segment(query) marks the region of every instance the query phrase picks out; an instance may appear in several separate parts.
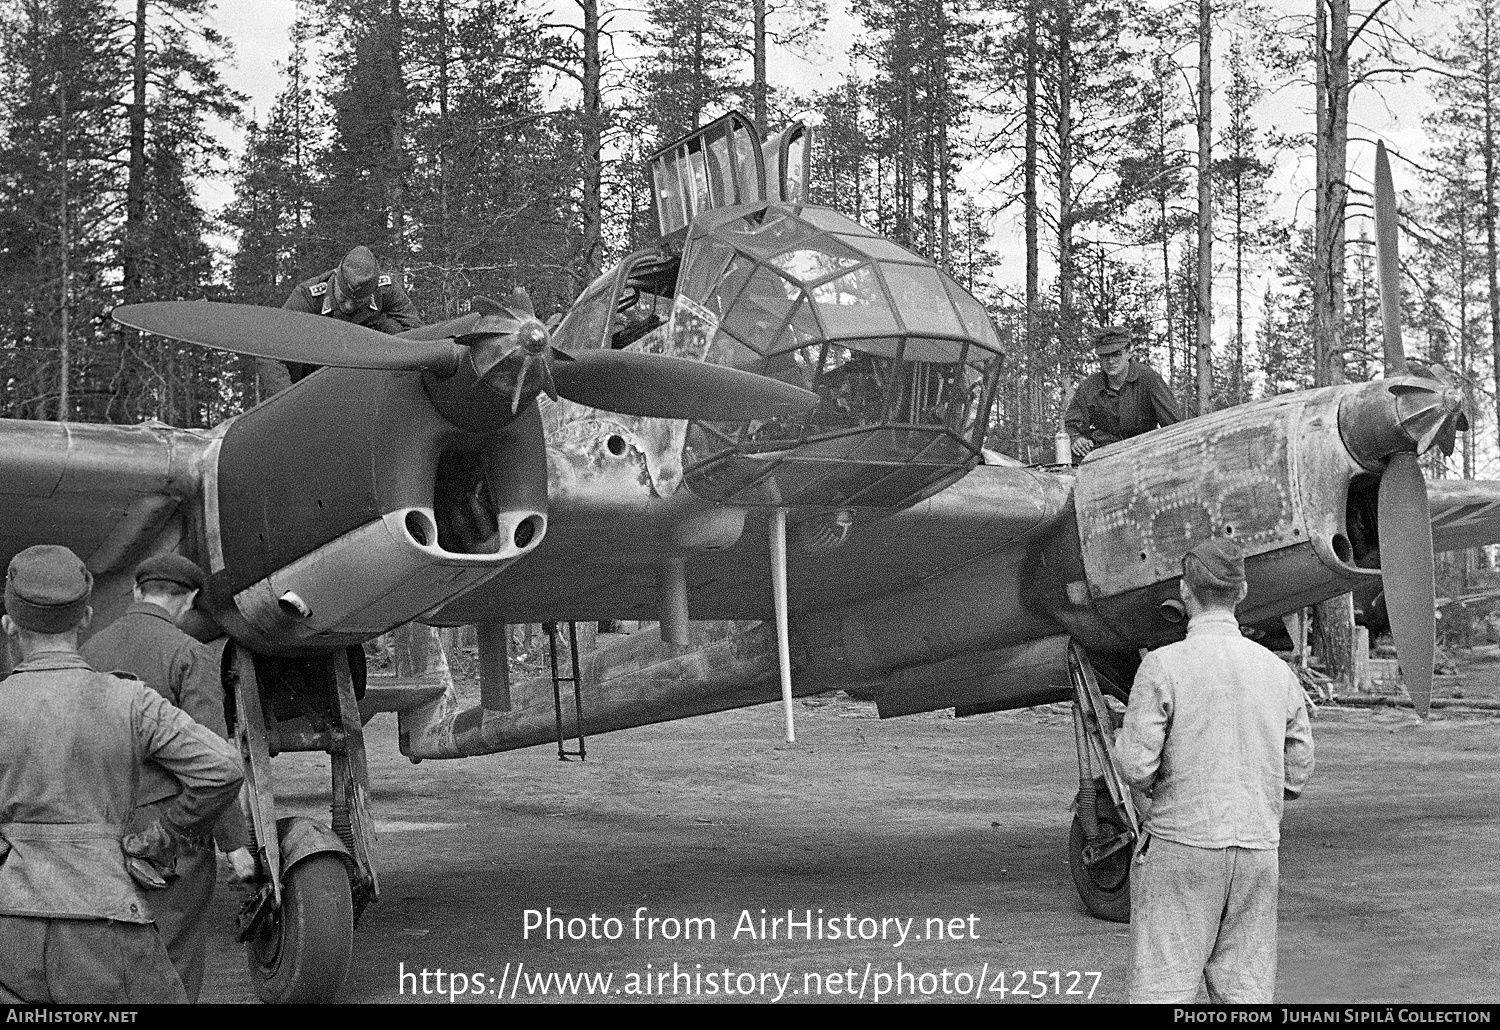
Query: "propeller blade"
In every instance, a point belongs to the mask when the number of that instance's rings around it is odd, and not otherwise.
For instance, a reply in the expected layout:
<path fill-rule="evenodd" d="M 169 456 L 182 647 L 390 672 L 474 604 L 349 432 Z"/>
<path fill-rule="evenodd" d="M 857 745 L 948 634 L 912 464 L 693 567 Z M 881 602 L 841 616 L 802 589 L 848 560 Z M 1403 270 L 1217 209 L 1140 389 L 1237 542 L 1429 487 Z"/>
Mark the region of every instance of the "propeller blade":
<path fill-rule="evenodd" d="M 1407 371 L 1401 332 L 1400 301 L 1400 267 L 1396 202 L 1389 162 L 1383 142 L 1377 143 L 1374 195 L 1376 255 L 1384 347 L 1385 375 L 1389 377 L 1404 375 Z"/>
<path fill-rule="evenodd" d="M 1416 453 L 1409 451 L 1393 452 L 1380 482 L 1378 498 L 1379 546 L 1383 587 L 1392 635 L 1406 686 L 1419 715 L 1425 719 L 1429 711 L 1435 649 L 1435 600 L 1434 561 L 1431 517 L 1426 485 Z"/>
<path fill-rule="evenodd" d="M 399 339 L 425 341 L 455 339 L 473 332 L 482 320 L 482 315 L 475 310 L 442 322 L 411 329 L 396 335 Z"/>
<path fill-rule="evenodd" d="M 111 315 L 118 323 L 146 332 L 198 345 L 252 356 L 337 367 L 394 370 L 427 370 L 443 376 L 453 374 L 462 350 L 448 338 L 438 341 L 403 339 L 338 319 L 253 305 L 174 301 L 126 305 L 115 308 Z"/>
<path fill-rule="evenodd" d="M 552 375 L 558 394 L 576 403 L 629 415 L 669 418 L 731 421 L 801 416 L 817 404 L 817 395 L 801 388 L 749 372 L 725 366 L 656 354 L 614 350 L 573 352 L 551 366 Z"/>

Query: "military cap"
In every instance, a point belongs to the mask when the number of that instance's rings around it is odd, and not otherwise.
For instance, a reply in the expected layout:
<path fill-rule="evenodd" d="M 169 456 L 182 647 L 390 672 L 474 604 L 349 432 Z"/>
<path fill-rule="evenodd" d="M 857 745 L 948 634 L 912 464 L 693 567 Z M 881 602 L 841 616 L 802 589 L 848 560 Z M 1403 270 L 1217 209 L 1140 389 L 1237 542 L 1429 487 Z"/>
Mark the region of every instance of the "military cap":
<path fill-rule="evenodd" d="M 202 589 L 204 578 L 201 568 L 189 559 L 179 554 L 160 554 L 147 559 L 139 564 L 135 571 L 135 583 L 139 586 L 151 581 L 162 581 L 176 584 L 187 589 Z"/>
<path fill-rule="evenodd" d="M 21 628 L 38 633 L 63 633 L 76 627 L 85 616 L 92 586 L 92 576 L 83 563 L 69 548 L 58 545 L 35 545 L 24 550 L 11 559 L 6 576 L 5 595 L 6 614 Z"/>
<path fill-rule="evenodd" d="M 1092 344 L 1097 355 L 1104 355 L 1114 353 L 1131 346 L 1133 341 L 1131 332 L 1125 328 L 1114 326 L 1106 326 L 1098 329 L 1092 335 Z"/>
<path fill-rule="evenodd" d="M 1235 589 L 1246 581 L 1243 551 L 1230 539 L 1215 537 L 1197 545 L 1186 554 L 1182 560 L 1183 578 L 1191 587 L 1224 590 Z"/>
<path fill-rule="evenodd" d="M 362 245 L 354 248 L 344 257 L 336 271 L 340 291 L 351 298 L 358 300 L 368 298 L 376 291 L 379 280 L 379 266 L 372 252 L 366 247 Z"/>

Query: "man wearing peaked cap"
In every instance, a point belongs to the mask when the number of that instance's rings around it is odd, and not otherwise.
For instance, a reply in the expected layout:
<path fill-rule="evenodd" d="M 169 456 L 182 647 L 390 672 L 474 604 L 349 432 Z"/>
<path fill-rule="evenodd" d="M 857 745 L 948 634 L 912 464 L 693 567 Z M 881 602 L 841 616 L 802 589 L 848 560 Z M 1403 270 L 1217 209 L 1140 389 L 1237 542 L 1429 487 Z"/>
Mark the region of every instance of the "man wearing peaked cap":
<path fill-rule="evenodd" d="M 182 1002 L 186 997 L 131 871 L 154 844 L 155 857 L 168 859 L 176 841 L 209 825 L 237 793 L 242 778 L 235 750 L 139 682 L 92 671 L 77 651 L 77 638 L 90 620 L 91 575 L 68 548 L 42 544 L 19 553 L 8 565 L 5 586 L 5 613 L 0 626 L 23 660 L 0 685 L 0 1002 L 69 1004 Z M 136 805 L 136 785 L 145 759 L 150 759 L 179 785 L 173 803 L 163 808 L 147 839 L 126 829 Z"/>
<path fill-rule="evenodd" d="M 135 571 L 134 602 L 122 617 L 90 638 L 82 649 L 83 656 L 96 670 L 129 672 L 220 738 L 227 738 L 224 696 L 218 664 L 213 655 L 177 627 L 177 621 L 191 608 L 204 580 L 199 566 L 181 554 L 161 554 L 142 561 Z M 207 914 L 218 878 L 214 844 L 228 855 L 236 877 L 244 881 L 255 876 L 255 863 L 247 845 L 248 834 L 238 805 L 227 807 L 210 836 L 185 837 L 178 850 L 175 879 L 146 899 L 190 1000 L 196 1001 L 201 990 L 206 960 Z M 131 831 L 143 831 L 170 809 L 181 789 L 167 770 L 149 762 L 142 772 Z"/>
<path fill-rule="evenodd" d="M 421 317 L 400 283 L 393 275 L 382 273 L 376 258 L 369 248 L 361 245 L 353 248 L 335 268 L 298 284 L 283 305 L 284 310 L 321 315 L 356 323 L 391 335 L 422 326 Z M 317 369 L 313 366 L 261 358 L 256 361 L 263 397 L 278 392 Z"/>
<path fill-rule="evenodd" d="M 1268 1003 L 1274 996 L 1277 948 L 1278 849 L 1283 802 L 1301 794 L 1313 768 L 1313 748 L 1303 688 L 1288 666 L 1272 652 L 1242 636 L 1234 612 L 1247 593 L 1244 555 L 1233 541 L 1217 537 L 1196 545 L 1183 557 L 1180 595 L 1189 617 L 1187 638 L 1147 654 L 1135 678 L 1115 752 L 1126 781 L 1152 798 L 1131 868 L 1131 957 L 1128 992 L 1130 1002 L 1193 1003 L 1204 980 L 1211 1003 Z"/>
<path fill-rule="evenodd" d="M 1075 463 L 1095 448 L 1181 421 L 1182 416 L 1170 389 L 1158 374 L 1134 358 L 1132 333 L 1126 328 L 1107 326 L 1096 330 L 1092 337 L 1093 347 L 1100 363 L 1100 370 L 1091 374 L 1080 383 L 1067 407 L 1064 422 L 1072 441 L 1071 445 Z"/>

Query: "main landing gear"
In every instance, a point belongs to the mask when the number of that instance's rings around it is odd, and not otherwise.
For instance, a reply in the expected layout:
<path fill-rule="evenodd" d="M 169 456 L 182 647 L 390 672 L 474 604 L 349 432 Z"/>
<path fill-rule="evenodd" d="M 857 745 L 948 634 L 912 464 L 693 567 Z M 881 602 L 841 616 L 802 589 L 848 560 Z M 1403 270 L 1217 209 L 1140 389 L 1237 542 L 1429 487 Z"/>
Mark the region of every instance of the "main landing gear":
<path fill-rule="evenodd" d="M 265 881 L 243 907 L 237 921 L 258 996 L 267 1003 L 301 1003 L 334 1001 L 346 983 L 352 952 L 354 927 L 367 904 L 379 897 L 378 880 L 369 856 L 374 824 L 368 806 L 368 773 L 356 687 L 362 693 L 365 658 L 358 647 L 321 659 L 296 661 L 260 658 L 234 646 L 228 669 L 235 700 L 235 735 L 244 759 L 252 850 Z M 302 816 L 276 818 L 270 757 L 285 751 L 324 751 L 330 755 L 332 775 L 331 827 Z"/>
<path fill-rule="evenodd" d="M 1101 692 L 1087 654 L 1074 642 L 1068 648 L 1069 669 L 1074 691 L 1074 723 L 1080 782 L 1068 845 L 1068 858 L 1074 884 L 1089 913 L 1114 922 L 1129 922 L 1130 913 L 1129 877 L 1134 843 L 1139 837 L 1139 822 L 1130 792 L 1115 763 L 1113 747 L 1114 721 Z"/>

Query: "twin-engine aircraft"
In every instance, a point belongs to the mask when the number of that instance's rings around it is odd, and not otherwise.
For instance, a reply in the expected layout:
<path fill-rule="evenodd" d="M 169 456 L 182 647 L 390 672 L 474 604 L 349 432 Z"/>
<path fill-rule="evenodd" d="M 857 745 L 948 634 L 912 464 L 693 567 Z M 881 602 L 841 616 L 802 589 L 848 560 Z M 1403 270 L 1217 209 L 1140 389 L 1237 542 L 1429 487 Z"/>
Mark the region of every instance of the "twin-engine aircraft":
<path fill-rule="evenodd" d="M 804 202 L 808 136 L 799 125 L 764 143 L 746 117 L 730 113 L 649 160 L 660 239 L 598 279 L 551 332 L 519 291 L 502 303 L 476 298 L 468 314 L 394 338 L 324 317 L 235 305 L 171 302 L 117 308 L 121 324 L 210 347 L 329 366 L 212 431 L 8 421 L 0 423 L 0 559 L 40 541 L 69 544 L 95 572 L 99 626 L 128 604 L 131 568 L 146 554 L 180 551 L 209 571 L 202 607 L 220 635 L 264 887 L 241 915 L 240 930 L 261 997 L 278 1002 L 332 998 L 348 973 L 354 919 L 377 894 L 361 724 L 374 708 L 398 709 L 401 751 L 415 760 L 492 753 L 784 698 L 843 686 L 875 697 L 882 718 L 951 707 L 962 715 L 1075 699 L 1080 765 L 1079 807 L 1070 842 L 1076 884 L 1091 912 L 1118 920 L 1128 914 L 1128 858 L 1136 817 L 1111 761 L 1105 693 L 1125 696 L 1140 652 L 1183 635 L 1177 588 L 1181 555 L 1209 535 L 1232 536 L 1248 553 L 1245 622 L 1265 622 L 1380 578 L 1414 701 L 1426 711 L 1433 649 L 1433 551 L 1500 540 L 1500 484 L 1425 484 L 1418 456 L 1453 443 L 1462 397 L 1445 372 L 1410 375 L 1394 332 L 1385 380 L 1281 396 L 1204 416 L 1093 452 L 1080 466 L 1027 467 L 981 448 L 1002 377 L 1000 337 L 984 307 L 940 268 L 834 211 Z M 477 697 L 433 688 L 364 692 L 363 641 L 409 622 L 479 627 L 481 680 Z M 612 638 L 571 670 L 511 684 L 504 659 L 506 623 L 652 619 L 661 630 Z M 275 815 L 270 756 L 298 749 L 333 755 L 332 826 Z M 1381 257 L 1394 284 L 1394 200 L 1385 169 Z"/>

